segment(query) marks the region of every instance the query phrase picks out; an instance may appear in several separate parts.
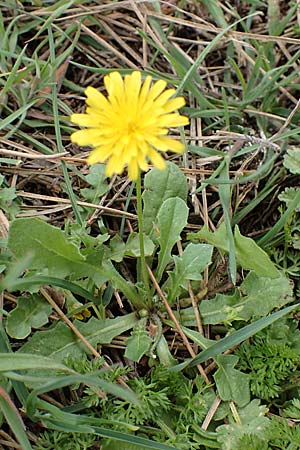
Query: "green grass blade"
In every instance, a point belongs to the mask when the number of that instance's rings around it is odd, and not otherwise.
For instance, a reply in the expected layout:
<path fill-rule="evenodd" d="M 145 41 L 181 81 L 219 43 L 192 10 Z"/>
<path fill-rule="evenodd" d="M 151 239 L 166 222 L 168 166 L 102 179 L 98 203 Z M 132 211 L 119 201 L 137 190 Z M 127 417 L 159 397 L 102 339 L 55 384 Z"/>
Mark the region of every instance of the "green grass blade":
<path fill-rule="evenodd" d="M 239 23 L 257 14 L 255 13 L 247 16 L 235 22 L 221 31 L 205 48 L 202 52 L 197 58 L 194 63 L 188 71 L 184 76 L 176 91 L 176 95 L 179 95 L 183 91 L 186 86 L 187 82 L 193 77 L 195 72 L 206 57 L 212 50 L 219 41 L 227 33 Z"/>
<path fill-rule="evenodd" d="M 0 353 L 0 372 L 5 372 L 17 370 L 26 370 L 30 369 L 37 370 L 62 370 L 68 373 L 73 373 L 73 371 L 63 364 L 56 362 L 52 359 L 33 354 L 27 355 L 29 354 L 7 353 Z"/>
<path fill-rule="evenodd" d="M 280 155 L 276 153 L 268 158 L 266 162 L 259 167 L 256 171 L 249 175 L 243 176 L 236 180 L 218 177 L 217 179 L 216 174 L 220 174 L 220 166 L 211 176 L 211 177 L 205 180 L 202 180 L 201 184 L 222 184 L 226 185 L 227 184 L 238 185 L 261 179 L 267 176 L 273 167 L 274 163 L 279 156 Z M 201 188 L 198 188 L 195 192 L 203 189 L 202 185 Z M 223 170 L 223 165 L 222 168 Z"/>
<path fill-rule="evenodd" d="M 30 134 L 24 132 L 20 130 L 16 130 L 15 135 L 26 142 L 27 142 L 34 147 L 33 148 L 39 151 L 43 154 L 48 155 L 50 155 L 54 153 L 53 149 L 52 149 L 48 147 L 43 143 L 36 139 Z M 10 125 L 9 129 L 12 129 Z"/>
<path fill-rule="evenodd" d="M 276 182 L 280 179 L 283 173 L 283 171 L 279 171 L 275 176 L 268 181 L 262 190 L 258 192 L 257 196 L 253 199 L 245 206 L 239 211 L 238 211 L 233 215 L 232 224 L 233 225 L 237 224 L 250 213 L 255 208 L 268 196 L 272 193 L 272 192 L 277 186 Z"/>
<path fill-rule="evenodd" d="M 27 389 L 23 383 L 17 380 L 12 380 L 11 383 L 13 389 L 21 404 L 24 406 L 29 393 Z M 11 354 L 12 353 L 12 349 L 8 338 L 3 327 L 3 323 L 0 323 L 0 353 L 7 353 Z"/>
<path fill-rule="evenodd" d="M 219 4 L 220 2 L 217 0 L 202 0 L 203 3 L 208 10 L 211 15 L 216 22 L 219 27 L 226 28 L 228 25 L 224 15 L 223 10 Z"/>
<path fill-rule="evenodd" d="M 169 369 L 169 371 L 180 371 L 189 366 L 195 366 L 217 356 L 239 344 L 254 335 L 285 315 L 291 312 L 300 306 L 300 304 L 296 304 L 285 308 L 270 315 L 254 322 L 240 329 L 218 341 L 214 344 L 210 346 L 194 358 L 188 360 Z M 190 337 L 193 338 L 192 334 Z"/>
<path fill-rule="evenodd" d="M 107 438 L 119 441 L 121 442 L 139 445 L 147 449 L 164 450 L 173 450 L 176 448 L 168 445 L 131 434 L 123 432 L 115 431 L 110 428 L 103 428 L 103 419 L 94 417 L 89 417 L 82 415 L 77 415 L 63 411 L 43 400 L 37 399 L 36 408 L 49 413 L 46 415 L 42 413 L 41 418 L 48 428 L 65 432 L 82 433 L 92 433 Z M 118 424 L 118 422 L 113 421 L 110 423 L 114 423 Z M 127 427 L 131 428 L 130 423 Z"/>
<path fill-rule="evenodd" d="M 5 119 L 1 120 L 0 125 L 0 131 L 3 130 L 14 121 L 19 118 L 23 116 L 24 118 L 28 109 L 29 109 L 34 105 L 35 101 L 33 101 L 29 103 L 25 105 L 24 105 L 6 117 Z"/>
<path fill-rule="evenodd" d="M 261 247 L 265 247 L 269 245 L 270 243 L 278 234 L 284 227 L 285 225 L 288 221 L 290 217 L 294 212 L 296 207 L 299 205 L 300 201 L 300 191 L 299 191 L 289 205 L 286 211 L 281 215 L 279 219 L 273 227 L 260 239 L 259 239 L 258 243 Z"/>
<path fill-rule="evenodd" d="M 228 61 L 232 67 L 235 72 L 238 79 L 241 85 L 243 92 L 244 93 L 245 93 L 247 86 L 247 84 L 244 77 L 242 72 L 240 68 L 236 62 L 233 58 L 229 57 L 228 60 Z"/>
<path fill-rule="evenodd" d="M 5 277 L 2 282 L 6 289 L 10 291 L 14 291 L 18 290 L 22 291 L 27 289 L 31 286 L 37 286 L 48 285 L 60 287 L 64 289 L 68 290 L 74 294 L 78 295 L 94 303 L 95 304 L 99 304 L 100 300 L 99 298 L 93 296 L 90 291 L 70 281 L 54 277 L 46 276 L 32 276 L 34 277 L 23 278 L 19 278 L 12 280 L 10 285 L 5 285 Z"/>
<path fill-rule="evenodd" d="M 132 403 L 138 403 L 138 397 L 130 390 L 120 386 L 117 382 L 110 382 L 103 379 L 98 375 L 93 373 L 85 374 L 78 374 L 63 376 L 59 376 L 47 382 L 43 383 L 42 387 L 40 387 L 32 391 L 28 397 L 26 404 L 26 409 L 28 416 L 34 418 L 37 407 L 38 396 L 44 393 L 63 388 L 63 387 L 81 384 L 88 386 L 93 386 L 117 397 Z"/>
<path fill-rule="evenodd" d="M 12 85 L 16 83 L 16 78 L 17 72 L 22 62 L 23 56 L 26 50 L 26 45 L 22 50 L 18 56 L 16 61 L 10 72 L 5 84 L 2 89 L 0 95 L 0 101 L 2 101 L 5 94 L 8 92 Z M 24 73 L 21 75 L 24 76 Z"/>
<path fill-rule="evenodd" d="M 72 0 L 68 2 L 65 2 L 65 0 L 62 0 L 58 2 L 55 2 L 54 8 L 52 7 L 53 11 L 51 15 L 45 20 L 43 24 L 35 35 L 31 40 L 35 40 L 52 24 L 55 19 L 56 19 L 66 11 L 69 7 L 73 5 L 74 1 Z M 51 11 L 51 8 L 48 8 L 49 12 Z"/>
<path fill-rule="evenodd" d="M 32 450 L 32 448 L 25 432 L 25 427 L 17 410 L 12 401 L 8 395 L 0 385 L 0 410 L 2 411 L 5 418 L 8 424 L 15 435 L 18 441 L 21 446 L 22 450 Z"/>
<path fill-rule="evenodd" d="M 226 230 L 229 246 L 229 268 L 231 281 L 235 285 L 236 281 L 236 277 L 237 267 L 235 253 L 235 246 L 231 223 L 231 189 L 229 184 L 219 185 L 219 196 L 223 211 L 224 217 L 224 221 L 226 226 Z M 220 174 L 220 178 L 224 178 L 229 180 L 229 164 L 230 160 L 229 157 L 225 157 L 225 164 L 221 173 Z"/>
<path fill-rule="evenodd" d="M 94 427 L 94 433 L 103 437 L 106 437 L 115 440 L 141 446 L 147 449 L 162 450 L 174 450 L 176 447 L 165 445 L 165 444 L 153 441 L 131 434 L 127 434 L 116 431 L 114 431 L 100 427 Z"/>
<path fill-rule="evenodd" d="M 236 331 L 232 334 L 224 338 L 217 342 L 206 350 L 203 351 L 190 362 L 190 366 L 194 366 L 214 357 L 230 349 L 239 344 L 268 326 L 285 315 L 291 312 L 295 309 L 300 306 L 299 304 L 287 307 L 268 316 L 258 320 Z"/>
<path fill-rule="evenodd" d="M 210 184 L 217 184 L 221 181 L 218 180 L 218 178 L 220 174 L 224 169 L 226 163 L 224 158 L 217 168 L 213 173 L 208 179 L 202 181 L 200 187 L 193 191 L 192 194 L 202 192 L 202 191 L 205 187 L 205 185 Z"/>
<path fill-rule="evenodd" d="M 61 134 L 60 126 L 60 122 L 58 109 L 57 88 L 55 80 L 54 72 L 53 74 L 52 99 L 55 130 L 56 137 L 57 143 L 57 148 L 60 153 L 64 151 Z M 64 161 L 61 161 L 64 177 L 67 188 L 68 193 L 74 213 L 74 214 L 79 225 L 82 226 L 83 222 L 76 200 L 72 187 L 68 172 L 67 167 Z M 50 56 L 51 64 L 55 66 L 55 48 L 53 36 L 51 26 L 49 26 L 48 31 L 50 51 Z"/>

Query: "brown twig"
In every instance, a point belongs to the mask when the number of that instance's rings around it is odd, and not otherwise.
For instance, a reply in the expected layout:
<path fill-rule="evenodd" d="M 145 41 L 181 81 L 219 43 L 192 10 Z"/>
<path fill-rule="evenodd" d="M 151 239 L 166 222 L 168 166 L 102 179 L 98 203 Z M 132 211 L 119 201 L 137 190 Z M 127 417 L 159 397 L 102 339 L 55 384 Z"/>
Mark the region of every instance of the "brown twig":
<path fill-rule="evenodd" d="M 48 293 L 46 289 L 41 287 L 40 291 L 46 300 L 49 302 L 52 307 L 68 326 L 81 341 L 92 354 L 94 356 L 97 358 L 101 357 L 100 353 L 97 351 L 75 326 L 68 318 Z M 129 388 L 125 382 L 121 377 L 118 377 L 118 382 L 124 387 Z M 102 398 L 105 395 L 100 390 L 96 390 Z M 105 367 L 110 368 L 109 364 L 107 362 L 103 362 Z"/>
<path fill-rule="evenodd" d="M 192 347 L 182 329 L 176 317 L 162 291 L 153 273 L 149 267 L 148 265 L 147 268 L 150 277 L 168 313 L 171 319 L 174 323 L 176 327 L 177 332 L 179 333 L 186 347 L 193 359 L 196 355 Z M 198 364 L 197 367 L 199 371 L 199 372 L 204 379 L 207 385 L 210 385 L 211 383 L 206 374 L 201 364 Z"/>

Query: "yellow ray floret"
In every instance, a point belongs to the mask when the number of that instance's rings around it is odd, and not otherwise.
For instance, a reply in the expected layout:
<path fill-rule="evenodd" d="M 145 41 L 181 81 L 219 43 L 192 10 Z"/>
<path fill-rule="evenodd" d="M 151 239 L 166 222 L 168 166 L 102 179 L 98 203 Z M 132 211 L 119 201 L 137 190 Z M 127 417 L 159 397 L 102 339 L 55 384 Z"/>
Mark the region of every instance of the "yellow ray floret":
<path fill-rule="evenodd" d="M 175 93 L 175 89 L 166 89 L 166 81 L 159 80 L 152 84 L 152 77 L 148 75 L 142 84 L 140 71 L 135 71 L 123 79 L 118 72 L 113 72 L 104 77 L 104 84 L 108 94 L 107 98 L 93 87 L 89 87 L 85 90 L 87 107 L 85 114 L 74 114 L 70 117 L 72 122 L 86 128 L 75 132 L 71 136 L 71 141 L 81 146 L 92 146 L 93 150 L 87 159 L 89 164 L 102 163 L 107 162 L 106 171 L 107 176 L 111 176 L 115 173 L 120 175 L 127 166 L 129 179 L 136 180 L 140 171 L 148 171 L 148 160 L 159 169 L 165 169 L 165 161 L 159 152 L 170 150 L 177 153 L 183 153 L 184 145 L 179 141 L 168 137 L 168 128 L 188 125 L 188 118 L 175 111 L 185 105 L 184 97 L 171 98 Z"/>

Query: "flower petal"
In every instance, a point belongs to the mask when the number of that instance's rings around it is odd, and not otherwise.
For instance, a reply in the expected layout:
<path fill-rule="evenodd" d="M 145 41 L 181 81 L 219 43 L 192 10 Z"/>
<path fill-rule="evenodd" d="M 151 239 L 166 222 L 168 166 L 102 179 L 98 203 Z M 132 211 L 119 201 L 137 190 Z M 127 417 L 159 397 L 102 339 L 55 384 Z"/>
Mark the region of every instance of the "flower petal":
<path fill-rule="evenodd" d="M 88 106 L 97 110 L 101 110 L 105 109 L 108 105 L 108 102 L 104 95 L 101 93 L 96 89 L 90 86 L 86 88 L 85 93 L 87 97 L 86 102 Z"/>
<path fill-rule="evenodd" d="M 139 94 L 141 87 L 141 74 L 139 71 L 135 71 L 131 74 L 125 76 L 124 86 L 125 90 L 125 94 L 130 101 L 133 97 L 136 100 Z"/>
<path fill-rule="evenodd" d="M 147 96 L 147 101 L 146 103 L 153 101 L 154 99 L 160 95 L 165 88 L 167 84 L 164 80 L 159 80 L 157 81 L 156 81 L 149 91 L 148 95 Z"/>
<path fill-rule="evenodd" d="M 152 79 L 152 77 L 148 75 L 145 80 L 140 91 L 139 99 L 139 103 L 138 104 L 139 108 L 142 108 L 144 104 L 147 99 L 148 94 L 150 87 Z"/>
<path fill-rule="evenodd" d="M 101 133 L 98 128 L 95 128 L 91 129 L 86 129 L 75 131 L 77 132 L 72 133 L 71 137 L 71 141 L 79 145 L 80 146 L 91 146 L 96 147 L 94 146 L 100 145 L 101 137 Z"/>
<path fill-rule="evenodd" d="M 170 114 L 166 114 L 161 116 L 159 120 L 160 126 L 163 127 L 174 127 L 183 126 L 189 124 L 189 120 L 186 116 L 182 116 L 177 113 L 172 113 Z"/>
<path fill-rule="evenodd" d="M 162 137 L 161 140 L 164 140 L 167 147 L 168 147 L 168 151 L 172 151 L 180 154 L 184 152 L 185 148 L 184 144 L 180 141 L 167 137 Z"/>
<path fill-rule="evenodd" d="M 150 148 L 149 151 L 148 155 L 153 165 L 160 170 L 166 169 L 165 168 L 166 166 L 165 161 L 161 155 L 155 150 Z"/>
<path fill-rule="evenodd" d="M 90 154 L 87 158 L 87 161 L 89 165 L 95 164 L 98 162 L 104 162 L 112 155 L 113 151 L 113 147 L 111 146 L 99 146 L 101 147 L 96 147 Z"/>
<path fill-rule="evenodd" d="M 141 72 L 135 71 L 130 75 L 126 75 L 125 78 L 124 85 L 125 95 L 124 114 L 127 115 L 128 113 L 128 105 L 130 105 L 131 111 L 130 113 L 132 117 L 136 118 L 138 111 L 139 95 L 141 87 Z"/>
<path fill-rule="evenodd" d="M 167 101 L 176 93 L 176 90 L 174 89 L 168 89 L 158 96 L 154 101 L 154 106 L 156 107 L 160 107 L 164 106 Z"/>
<path fill-rule="evenodd" d="M 124 169 L 125 164 L 124 164 L 123 160 L 115 155 L 112 155 L 109 160 L 107 164 L 106 171 L 105 171 L 108 176 L 111 177 L 114 173 L 121 174 Z"/>
<path fill-rule="evenodd" d="M 93 165 L 98 163 L 102 163 L 105 161 L 101 159 L 97 153 L 93 152 L 91 152 L 89 156 L 87 158 L 87 160 L 86 160 L 89 165 Z"/>
<path fill-rule="evenodd" d="M 134 181 L 135 180 L 138 178 L 139 170 L 139 168 L 137 160 L 134 158 L 129 162 L 128 167 L 128 175 L 130 179 Z"/>
<path fill-rule="evenodd" d="M 118 72 L 115 71 L 104 77 L 104 83 L 107 91 L 111 100 L 112 97 L 119 99 L 123 99 L 121 98 L 124 97 L 124 84 L 123 80 L 121 76 Z"/>
<path fill-rule="evenodd" d="M 163 137 L 153 137 L 153 138 L 149 140 L 149 144 L 151 145 L 158 150 L 162 151 L 166 151 L 171 150 L 177 153 L 181 153 L 183 152 L 185 147 L 184 146 L 181 142 L 171 138 L 161 136 Z"/>
<path fill-rule="evenodd" d="M 70 117 L 71 122 L 72 122 L 78 125 L 88 127 L 97 127 L 99 124 L 96 116 L 88 114 L 72 114 Z"/>
<path fill-rule="evenodd" d="M 143 171 L 147 171 L 148 169 L 148 164 L 144 153 L 140 151 L 139 152 L 137 158 L 138 164 L 141 170 Z"/>
<path fill-rule="evenodd" d="M 176 98 L 169 100 L 163 107 L 163 109 L 164 113 L 168 113 L 179 109 L 185 105 L 185 101 L 184 97 L 176 97 Z"/>

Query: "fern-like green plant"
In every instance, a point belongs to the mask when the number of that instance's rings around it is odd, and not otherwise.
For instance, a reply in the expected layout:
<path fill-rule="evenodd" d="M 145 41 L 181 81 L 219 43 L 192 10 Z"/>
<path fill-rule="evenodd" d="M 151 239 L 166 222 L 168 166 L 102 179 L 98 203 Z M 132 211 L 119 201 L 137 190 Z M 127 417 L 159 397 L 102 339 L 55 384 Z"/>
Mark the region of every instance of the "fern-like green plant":
<path fill-rule="evenodd" d="M 251 391 L 255 397 L 269 401 L 280 396 L 284 389 L 284 385 L 289 381 L 289 389 L 291 388 L 290 383 L 294 375 L 300 368 L 300 349 L 297 340 L 300 334 L 295 322 L 289 319 L 284 319 L 259 333 L 249 341 L 243 343 L 235 352 L 239 357 L 238 368 L 243 371 L 249 374 Z"/>
<path fill-rule="evenodd" d="M 284 409 L 282 412 L 282 416 L 287 417 L 293 419 L 299 420 L 300 418 L 300 399 L 298 398 L 293 398 Z"/>
<path fill-rule="evenodd" d="M 254 450 L 271 450 L 270 446 L 269 446 L 268 442 L 264 441 L 258 437 L 253 435 L 249 435 L 245 434 L 238 442 L 238 449 L 243 450 L 241 449 Z"/>
<path fill-rule="evenodd" d="M 86 434 L 68 433 L 56 431 L 44 431 L 39 437 L 37 443 L 33 446 L 34 450 L 90 450 L 99 448 L 99 439 L 97 436 L 90 434 Z"/>
<path fill-rule="evenodd" d="M 300 450 L 300 427 L 295 425 L 291 427 L 285 419 L 279 419 L 273 418 L 271 420 L 271 424 L 268 430 L 269 440 L 269 444 L 271 449 L 286 450 Z"/>
<path fill-rule="evenodd" d="M 130 371 L 128 367 L 113 366 L 108 369 L 104 367 L 105 358 L 99 358 L 89 359 L 86 354 L 79 358 L 69 357 L 64 361 L 67 366 L 72 369 L 80 373 L 84 374 L 94 372 L 100 370 L 102 371 L 102 378 L 107 381 L 113 382 L 117 382 L 117 378 L 121 377 Z M 87 408 L 102 406 L 105 401 L 93 388 L 86 386 L 81 396 L 83 405 Z M 75 386 L 74 389 L 79 388 Z"/>
<path fill-rule="evenodd" d="M 127 383 L 138 395 L 141 400 L 141 405 L 133 405 L 133 404 L 123 400 L 116 400 L 112 403 L 110 403 L 109 411 L 111 416 L 115 419 L 136 425 L 141 425 L 147 423 L 155 423 L 160 420 L 164 414 L 170 410 L 171 403 L 167 395 L 167 387 L 157 390 L 154 383 L 149 383 L 143 378 L 136 378 Z"/>

